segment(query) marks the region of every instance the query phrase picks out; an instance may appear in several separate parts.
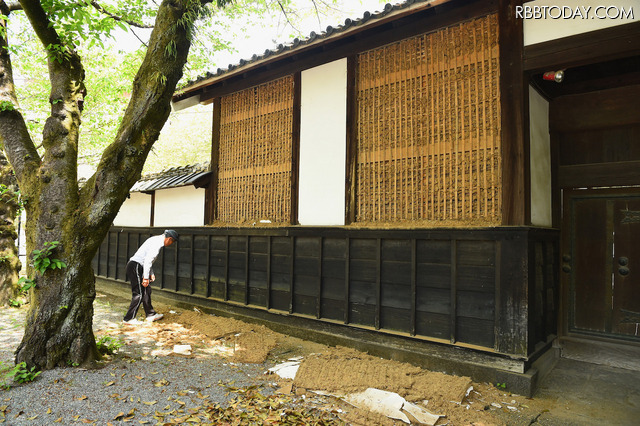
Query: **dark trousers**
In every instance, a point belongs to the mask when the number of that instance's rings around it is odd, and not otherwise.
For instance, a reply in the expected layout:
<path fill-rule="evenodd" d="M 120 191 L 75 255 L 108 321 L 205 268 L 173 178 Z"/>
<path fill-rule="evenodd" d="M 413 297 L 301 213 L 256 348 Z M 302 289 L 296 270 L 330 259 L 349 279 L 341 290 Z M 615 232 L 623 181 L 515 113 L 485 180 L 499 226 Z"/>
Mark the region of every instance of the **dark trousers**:
<path fill-rule="evenodd" d="M 126 266 L 126 279 L 131 282 L 132 298 L 130 306 L 124 318 L 124 321 L 128 321 L 136 317 L 139 308 L 142 303 L 146 316 L 155 315 L 155 311 L 151 303 L 151 286 L 143 287 L 142 282 L 143 266 L 137 262 L 129 261 Z"/>

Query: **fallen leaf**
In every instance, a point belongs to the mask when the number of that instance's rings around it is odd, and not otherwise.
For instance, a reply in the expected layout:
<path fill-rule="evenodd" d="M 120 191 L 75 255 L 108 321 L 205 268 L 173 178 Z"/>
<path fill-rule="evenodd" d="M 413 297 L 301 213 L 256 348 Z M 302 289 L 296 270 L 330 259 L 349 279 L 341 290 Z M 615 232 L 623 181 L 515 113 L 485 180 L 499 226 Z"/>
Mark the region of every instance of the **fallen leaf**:
<path fill-rule="evenodd" d="M 52 409 L 50 408 L 49 407 L 46 413 L 49 414 L 53 413 L 52 412 Z"/>
<path fill-rule="evenodd" d="M 89 398 L 85 395 L 80 396 L 82 397 L 75 398 L 80 401 L 88 399 Z"/>
<path fill-rule="evenodd" d="M 115 381 L 110 381 L 108 382 L 107 382 L 103 385 L 106 387 L 111 386 L 115 384 Z"/>
<path fill-rule="evenodd" d="M 157 401 L 153 400 L 155 401 L 143 401 L 142 403 L 146 405 L 153 405 L 157 403 Z"/>
<path fill-rule="evenodd" d="M 124 412 L 120 412 L 113 420 L 118 421 L 122 420 L 124 418 L 125 414 Z"/>
<path fill-rule="evenodd" d="M 28 420 L 33 420 L 37 418 L 38 416 L 39 415 L 34 415 L 36 416 L 25 418 Z"/>
<path fill-rule="evenodd" d="M 62 421 L 62 417 L 61 417 L 57 419 L 53 422 L 56 423 L 61 423 Z"/>

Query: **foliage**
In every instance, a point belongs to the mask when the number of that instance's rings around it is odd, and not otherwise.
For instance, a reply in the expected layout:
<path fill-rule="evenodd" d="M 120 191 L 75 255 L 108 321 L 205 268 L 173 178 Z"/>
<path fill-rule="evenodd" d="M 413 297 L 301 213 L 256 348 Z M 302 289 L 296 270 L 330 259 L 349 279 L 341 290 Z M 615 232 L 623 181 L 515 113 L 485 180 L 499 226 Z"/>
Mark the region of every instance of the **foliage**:
<path fill-rule="evenodd" d="M 12 102 L 4 100 L 2 101 L 0 101 L 0 111 L 11 111 L 15 110 L 15 107 Z"/>
<path fill-rule="evenodd" d="M 8 369 L 8 372 L 5 368 L 4 379 L 0 382 L 0 386 L 6 389 L 11 386 L 6 381 L 11 380 L 18 383 L 25 383 L 33 381 L 40 375 L 41 371 L 36 371 L 35 367 L 28 369 L 25 362 L 17 363 L 13 368 Z M 2 370 L 4 366 L 0 366 L 0 371 Z"/>
<path fill-rule="evenodd" d="M 114 354 L 117 350 L 121 348 L 123 344 L 122 341 L 110 336 L 103 336 L 95 342 L 96 343 L 98 350 L 101 354 Z"/>
<path fill-rule="evenodd" d="M 16 218 L 20 214 L 23 208 L 23 203 L 21 199 L 20 192 L 19 190 L 15 191 L 8 187 L 4 184 L 0 184 L 0 200 L 6 203 L 15 203 L 18 207 L 16 210 Z"/>
<path fill-rule="evenodd" d="M 16 299 L 9 299 L 9 306 L 15 308 L 19 308 L 22 306 L 22 302 Z"/>
<path fill-rule="evenodd" d="M 20 291 L 22 292 L 26 292 L 32 288 L 36 288 L 36 283 L 31 279 L 27 277 L 22 277 L 18 280 L 18 284 L 20 287 Z"/>
<path fill-rule="evenodd" d="M 54 241 L 50 242 L 44 242 L 44 248 L 41 250 L 36 249 L 32 250 L 33 265 L 36 270 L 43 274 L 49 269 L 53 270 L 58 269 L 66 268 L 67 266 L 64 262 L 58 259 L 51 259 L 50 257 L 53 253 L 56 248 L 60 245 L 60 241 Z"/>
<path fill-rule="evenodd" d="M 256 385 L 245 388 L 226 387 L 229 392 L 233 392 L 238 395 L 230 401 L 228 405 L 222 406 L 216 403 L 204 408 L 199 414 L 205 416 L 206 420 L 214 424 L 270 424 L 303 425 L 314 425 L 318 426 L 344 424 L 341 420 L 331 413 L 306 407 L 299 408 L 292 396 L 276 394 L 266 396 L 259 392 Z M 176 418 L 172 421 L 189 421 L 189 415 L 181 418 Z"/>

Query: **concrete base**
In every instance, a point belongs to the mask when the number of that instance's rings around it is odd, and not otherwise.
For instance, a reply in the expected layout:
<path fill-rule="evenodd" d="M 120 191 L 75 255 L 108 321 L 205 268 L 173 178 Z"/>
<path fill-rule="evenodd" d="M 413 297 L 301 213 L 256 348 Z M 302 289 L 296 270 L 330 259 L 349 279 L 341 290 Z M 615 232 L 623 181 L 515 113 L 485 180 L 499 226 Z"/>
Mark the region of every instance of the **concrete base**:
<path fill-rule="evenodd" d="M 351 347 L 376 356 L 408 363 L 431 370 L 451 374 L 469 376 L 475 381 L 493 383 L 505 383 L 508 391 L 529 397 L 533 395 L 541 372 L 545 373 L 553 367 L 548 360 L 556 358 L 552 350 L 541 351 L 542 355 L 538 354 L 536 363 L 530 365 L 529 359 L 512 358 L 501 354 L 416 339 L 412 337 L 386 333 L 379 330 L 350 326 L 337 322 L 319 321 L 315 318 L 289 314 L 278 311 L 253 308 L 249 306 L 226 302 L 154 288 L 153 293 L 154 300 L 185 309 L 192 309 L 195 305 L 204 312 L 261 324 L 281 333 L 333 346 L 338 345 Z M 96 286 L 98 291 L 130 298 L 129 283 L 96 277 Z"/>

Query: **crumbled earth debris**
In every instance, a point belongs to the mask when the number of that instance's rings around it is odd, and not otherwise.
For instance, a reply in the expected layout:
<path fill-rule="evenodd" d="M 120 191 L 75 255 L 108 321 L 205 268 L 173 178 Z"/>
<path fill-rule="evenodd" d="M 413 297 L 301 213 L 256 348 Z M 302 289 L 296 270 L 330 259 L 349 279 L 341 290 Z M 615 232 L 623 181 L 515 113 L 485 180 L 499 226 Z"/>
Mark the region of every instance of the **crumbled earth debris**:
<path fill-rule="evenodd" d="M 409 401 L 443 417 L 438 421 L 439 425 L 473 425 L 530 424 L 543 410 L 532 400 L 511 394 L 490 384 L 474 383 L 468 378 L 427 371 L 411 365 L 382 359 L 345 347 L 330 347 L 277 333 L 263 326 L 204 313 L 196 309 L 182 309 L 154 302 L 157 310 L 166 316 L 160 321 L 133 326 L 122 325 L 122 316 L 130 302 L 127 296 L 99 294 L 94 305 L 94 331 L 98 337 L 108 336 L 119 342 L 120 347 L 114 354 L 105 357 L 100 368 L 89 370 L 78 368 L 60 368 L 43 372 L 34 382 L 21 385 L 10 383 L 10 389 L 0 390 L 0 423 L 15 425 L 87 424 L 114 425 L 125 423 L 162 425 L 193 424 L 356 425 L 399 425 L 404 423 L 350 405 L 338 397 L 316 394 L 319 390 L 336 395 L 365 390 L 370 387 L 397 393 Z M 13 353 L 22 336 L 27 308 L 0 308 L 0 360 L 5 368 L 13 366 Z M 268 371 L 273 365 L 300 358 L 301 365 L 294 380 L 282 379 Z M 192 350 L 179 353 L 173 351 L 177 345 L 189 345 Z"/>

